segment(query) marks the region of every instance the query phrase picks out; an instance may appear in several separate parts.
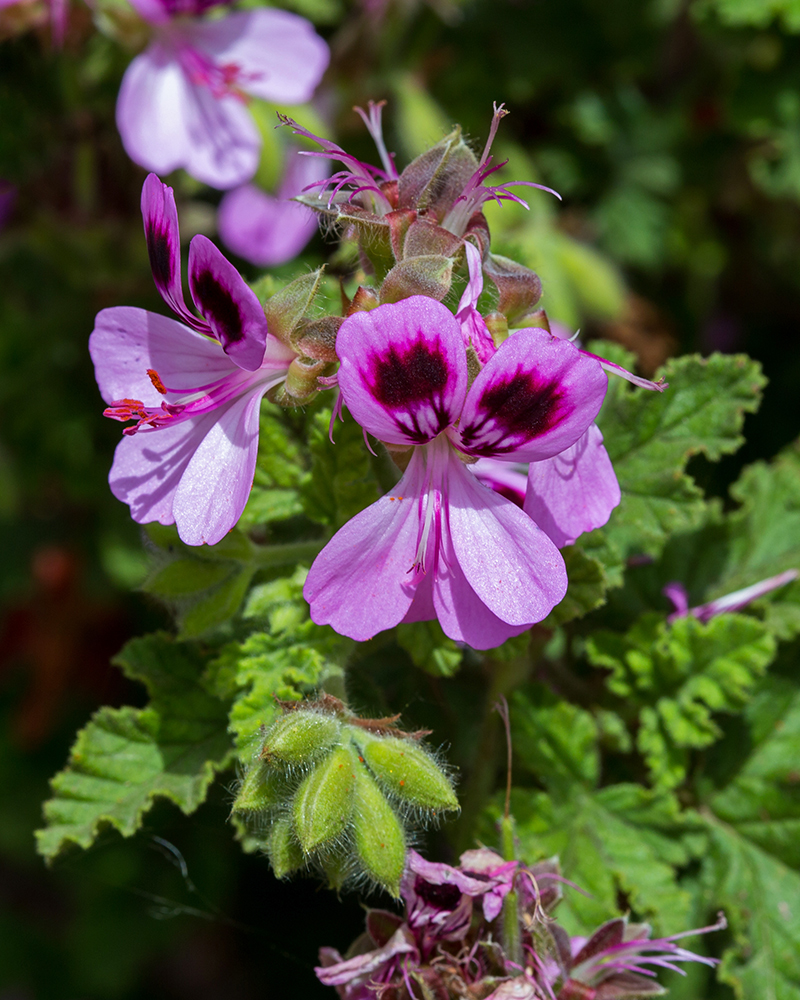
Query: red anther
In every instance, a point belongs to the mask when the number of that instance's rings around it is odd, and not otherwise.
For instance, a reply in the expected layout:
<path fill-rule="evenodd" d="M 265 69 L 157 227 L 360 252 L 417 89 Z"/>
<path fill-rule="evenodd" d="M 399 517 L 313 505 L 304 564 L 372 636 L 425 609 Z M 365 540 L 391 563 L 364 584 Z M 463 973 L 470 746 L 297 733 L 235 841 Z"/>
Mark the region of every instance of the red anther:
<path fill-rule="evenodd" d="M 156 391 L 163 395 L 166 395 L 167 391 L 156 370 L 152 369 L 147 369 L 147 374 Z"/>

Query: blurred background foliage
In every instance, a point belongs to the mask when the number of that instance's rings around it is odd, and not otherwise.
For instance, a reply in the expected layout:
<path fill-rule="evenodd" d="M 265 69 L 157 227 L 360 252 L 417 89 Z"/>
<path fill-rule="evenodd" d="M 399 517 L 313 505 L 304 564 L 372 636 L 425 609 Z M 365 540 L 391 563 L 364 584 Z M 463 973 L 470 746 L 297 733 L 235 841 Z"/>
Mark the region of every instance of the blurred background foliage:
<path fill-rule="evenodd" d="M 131 51 L 115 37 L 98 32 L 88 7 L 73 2 L 63 50 L 52 49 L 43 9 L 34 2 L 2 11 L 0 27 L 0 701 L 3 718 L 0 769 L 0 998 L 182 998 L 328 995 L 311 974 L 318 934 L 297 935 L 297 926 L 325 927 L 324 942 L 343 949 L 358 931 L 362 913 L 353 897 L 341 904 L 310 882 L 276 884 L 260 859 L 242 855 L 225 823 L 231 797 L 223 786 L 190 822 L 165 805 L 148 818 L 148 830 L 131 843 L 110 834 L 87 853 L 70 855 L 48 872 L 34 854 L 32 835 L 50 775 L 62 765 L 76 728 L 98 704 L 143 703 L 143 693 L 108 664 L 127 637 L 169 623 L 164 610 L 136 590 L 147 568 L 139 531 L 105 482 L 120 427 L 104 419 L 85 343 L 98 309 L 122 303 L 164 311 L 151 279 L 138 213 L 142 172 L 123 153 L 114 122 L 114 99 Z M 403 164 L 457 121 L 480 148 L 488 131 L 493 100 L 508 107 L 495 152 L 510 161 L 505 177 L 539 181 L 560 191 L 564 202 L 533 190 L 528 213 L 515 205 L 488 209 L 495 245 L 540 271 L 549 316 L 571 328 L 617 341 L 635 353 L 645 374 L 676 353 L 745 352 L 760 360 L 770 381 L 760 412 L 747 418 L 745 447 L 715 467 L 696 458 L 694 472 L 709 492 L 723 497 L 745 463 L 772 456 L 796 435 L 800 370 L 800 8 L 798 0 L 393 0 L 295 0 L 284 5 L 312 19 L 332 46 L 333 60 L 315 109 L 341 144 L 368 160 L 374 156 L 352 105 L 386 98 L 389 143 Z M 213 236 L 216 194 L 175 175 L 184 241 L 201 231 Z M 298 263 L 277 270 L 279 276 L 328 260 L 331 250 L 317 237 Z M 265 108 L 263 175 L 269 176 L 275 140 Z M 97 9 L 97 22 L 113 27 L 115 8 L 110 3 Z"/>

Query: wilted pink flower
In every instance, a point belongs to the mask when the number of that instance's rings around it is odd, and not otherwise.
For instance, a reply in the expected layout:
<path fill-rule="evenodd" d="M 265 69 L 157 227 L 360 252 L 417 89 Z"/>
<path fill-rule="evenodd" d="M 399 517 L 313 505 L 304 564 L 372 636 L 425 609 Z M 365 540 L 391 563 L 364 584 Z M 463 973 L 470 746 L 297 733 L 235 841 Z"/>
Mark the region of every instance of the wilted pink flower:
<path fill-rule="evenodd" d="M 608 381 L 597 361 L 583 357 L 577 348 L 539 329 L 523 329 L 503 343 L 468 388 L 467 360 L 461 325 L 442 304 L 421 295 L 347 317 L 338 332 L 339 384 L 344 403 L 363 428 L 395 450 L 412 450 L 406 472 L 394 490 L 345 524 L 315 560 L 303 589 L 314 620 L 360 641 L 401 622 L 438 618 L 448 636 L 481 649 L 495 646 L 545 617 L 567 590 L 564 562 L 550 539 L 517 506 L 482 485 L 469 470 L 469 460 L 490 456 L 511 462 L 545 459 L 567 449 L 581 436 L 599 411 Z"/>
<path fill-rule="evenodd" d="M 299 253 L 318 229 L 318 218 L 311 209 L 291 199 L 300 194 L 307 186 L 326 174 L 325 165 L 302 156 L 293 146 L 288 152 L 284 175 L 277 193 L 272 195 L 251 184 L 247 184 L 227 193 L 219 206 L 217 220 L 220 237 L 230 249 L 241 257 L 259 267 L 274 267 L 292 259 Z"/>
<path fill-rule="evenodd" d="M 798 578 L 800 574 L 797 569 L 791 569 L 784 572 L 698 606 L 689 608 L 687 591 L 681 582 L 671 582 L 664 587 L 662 592 L 667 596 L 676 609 L 667 619 L 671 622 L 681 617 L 692 616 L 704 623 L 721 613 L 738 611 L 753 601 Z"/>
<path fill-rule="evenodd" d="M 204 236 L 195 236 L 189 250 L 189 284 L 194 302 L 204 318 L 198 319 L 185 305 L 181 283 L 180 248 L 177 214 L 172 190 L 150 174 L 141 193 L 144 227 L 155 283 L 166 301 L 183 323 L 132 306 L 110 308 L 99 312 L 89 345 L 101 394 L 109 405 L 105 415 L 121 421 L 134 420 L 118 446 L 109 479 L 113 495 L 129 505 L 135 522 L 176 523 L 181 538 L 188 544 L 216 543 L 229 531 L 241 515 L 252 485 L 258 442 L 260 401 L 267 390 L 284 379 L 294 353 L 268 333 L 264 313 L 255 295 L 235 269 Z"/>
<path fill-rule="evenodd" d="M 261 138 L 246 105 L 246 94 L 287 105 L 308 101 L 328 64 L 329 50 L 308 21 L 292 13 L 275 9 L 255 9 L 205 21 L 199 16 L 212 4 L 205 0 L 131 0 L 138 11 L 152 26 L 154 41 L 129 65 L 122 82 L 117 105 L 117 124 L 126 150 L 132 159 L 148 169 L 164 174 L 181 167 L 203 182 L 225 190 L 251 179 L 258 165 Z"/>

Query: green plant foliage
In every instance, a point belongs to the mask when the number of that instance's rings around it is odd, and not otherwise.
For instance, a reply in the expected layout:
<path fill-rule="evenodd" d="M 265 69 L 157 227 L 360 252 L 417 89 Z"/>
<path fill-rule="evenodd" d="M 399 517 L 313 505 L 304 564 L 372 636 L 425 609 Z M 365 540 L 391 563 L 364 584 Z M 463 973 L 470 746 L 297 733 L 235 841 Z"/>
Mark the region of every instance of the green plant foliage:
<path fill-rule="evenodd" d="M 263 525 L 286 519 L 303 513 L 303 506 L 298 491 L 305 471 L 306 455 L 297 430 L 292 424 L 292 414 L 269 403 L 263 403 L 260 418 L 259 446 L 253 488 L 239 523 L 239 528 L 246 529 L 255 525 Z"/>
<path fill-rule="evenodd" d="M 784 29 L 791 32 L 800 32 L 800 4 L 795 0 L 700 0 L 695 5 L 695 16 L 702 16 L 714 12 L 725 25 L 740 27 L 751 27 L 763 29 L 768 27 L 770 23 L 779 18 Z"/>
<path fill-rule="evenodd" d="M 677 800 L 667 792 L 654 792 L 627 782 L 600 787 L 599 727 L 591 714 L 534 688 L 516 694 L 512 702 L 512 728 L 517 765 L 535 774 L 546 786 L 544 793 L 516 787 L 512 794 L 511 808 L 516 821 L 521 854 L 527 861 L 558 854 L 565 875 L 591 896 L 569 893 L 563 906 L 570 912 L 567 923 L 576 934 L 618 913 L 618 894 L 624 893 L 637 915 L 651 919 L 666 933 L 686 926 L 690 895 L 678 885 L 675 867 L 686 864 L 691 854 L 678 837 L 692 828 L 680 814 Z"/>
<path fill-rule="evenodd" d="M 583 616 L 603 604 L 608 583 L 608 576 L 601 561 L 586 554 L 581 546 L 573 545 L 562 550 L 568 574 L 568 587 L 566 595 L 542 623 L 545 627 L 553 628 Z"/>
<path fill-rule="evenodd" d="M 604 533 L 624 555 L 644 553 L 657 556 L 670 533 L 687 530 L 700 524 L 707 510 L 702 491 L 684 471 L 689 458 L 700 453 L 713 461 L 736 450 L 742 443 L 741 431 L 745 413 L 756 410 L 764 384 L 759 365 L 744 356 L 713 355 L 707 359 L 689 356 L 669 361 L 661 373 L 669 383 L 669 388 L 659 394 L 633 388 L 622 380 L 610 377 L 609 391 L 598 420 L 621 487 L 622 500 Z M 594 352 L 629 366 L 633 360 L 607 345 L 589 345 Z"/>
<path fill-rule="evenodd" d="M 115 661 L 130 678 L 144 682 L 152 699 L 147 708 L 101 708 L 78 736 L 66 768 L 52 779 L 53 798 L 44 804 L 46 826 L 36 834 L 39 853 L 51 861 L 69 844 L 89 847 L 103 830 L 112 826 L 124 836 L 135 834 L 156 797 L 172 800 L 184 813 L 192 813 L 204 800 L 216 772 L 227 766 L 232 756 L 225 706 L 211 693 L 203 677 L 204 659 L 194 647 L 176 642 L 162 632 L 130 641 Z"/>
<path fill-rule="evenodd" d="M 609 668 L 608 688 L 630 706 L 640 705 L 637 745 L 649 767 L 655 787 L 673 788 L 685 778 L 688 761 L 688 750 L 709 747 L 722 733 L 712 713 L 742 710 L 758 679 L 775 656 L 776 644 L 766 627 L 755 619 L 739 614 L 723 614 L 704 624 L 691 616 L 676 619 L 670 626 L 659 614 L 645 614 L 624 636 L 609 632 L 597 632 L 587 640 L 588 660 L 596 666 Z"/>
<path fill-rule="evenodd" d="M 380 492 L 361 428 L 345 409 L 343 420 L 337 421 L 333 430 L 335 445 L 330 443 L 330 410 L 323 410 L 314 414 L 308 429 L 309 445 L 312 456 L 311 472 L 301 491 L 306 514 L 313 520 L 333 529 L 338 529 L 353 516 L 379 498 Z"/>
<path fill-rule="evenodd" d="M 446 636 L 437 621 L 402 623 L 396 627 L 397 643 L 410 655 L 416 666 L 435 677 L 453 677 L 458 671 L 463 659 L 463 650 L 459 649 L 455 642 Z"/>

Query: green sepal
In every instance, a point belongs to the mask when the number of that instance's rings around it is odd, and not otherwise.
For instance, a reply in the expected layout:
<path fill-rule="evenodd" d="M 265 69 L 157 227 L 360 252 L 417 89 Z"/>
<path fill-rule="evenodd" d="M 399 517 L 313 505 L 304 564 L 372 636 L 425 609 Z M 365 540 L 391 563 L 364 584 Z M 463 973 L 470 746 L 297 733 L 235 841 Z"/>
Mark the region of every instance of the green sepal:
<path fill-rule="evenodd" d="M 302 275 L 271 296 L 264 304 L 264 311 L 269 332 L 287 345 L 291 345 L 292 333 L 301 321 L 309 308 L 319 288 L 323 273 L 323 267 L 313 272 Z"/>
<path fill-rule="evenodd" d="M 270 764 L 279 764 L 297 765 L 310 762 L 318 758 L 331 748 L 338 739 L 342 726 L 334 715 L 313 711 L 294 710 L 289 711 L 277 720 L 266 734 L 261 754 L 262 758 Z"/>
<path fill-rule="evenodd" d="M 267 853 L 274 873 L 277 878 L 284 878 L 305 866 L 305 860 L 302 849 L 295 836 L 291 817 L 287 814 L 277 818 L 271 828 L 266 845 Z"/>
<path fill-rule="evenodd" d="M 421 747 L 412 741 L 392 736 L 381 736 L 353 727 L 352 734 L 365 760 L 383 789 L 403 801 L 417 807 L 435 812 L 457 810 L 459 806 L 453 787 L 449 779 L 432 757 Z"/>
<path fill-rule="evenodd" d="M 359 767 L 356 776 L 355 805 L 353 827 L 353 840 L 359 858 L 368 876 L 397 899 L 400 893 L 400 881 L 404 870 L 406 854 L 406 844 L 402 826 L 381 790 L 363 767 Z"/>
<path fill-rule="evenodd" d="M 286 794 L 285 782 L 271 770 L 265 762 L 257 761 L 247 770 L 232 807 L 233 812 L 260 812 L 276 808 L 281 804 Z"/>
<path fill-rule="evenodd" d="M 449 291 L 452 281 L 453 259 L 440 255 L 432 254 L 409 258 L 395 265 L 388 273 L 381 287 L 380 296 L 381 304 L 393 303 L 414 295 L 423 295 L 439 301 L 443 300 Z"/>
<path fill-rule="evenodd" d="M 311 854 L 323 845 L 329 844 L 343 834 L 349 824 L 353 808 L 356 769 L 358 765 L 355 755 L 349 747 L 339 747 L 318 764 L 299 786 L 293 805 L 295 830 L 304 854 Z"/>

